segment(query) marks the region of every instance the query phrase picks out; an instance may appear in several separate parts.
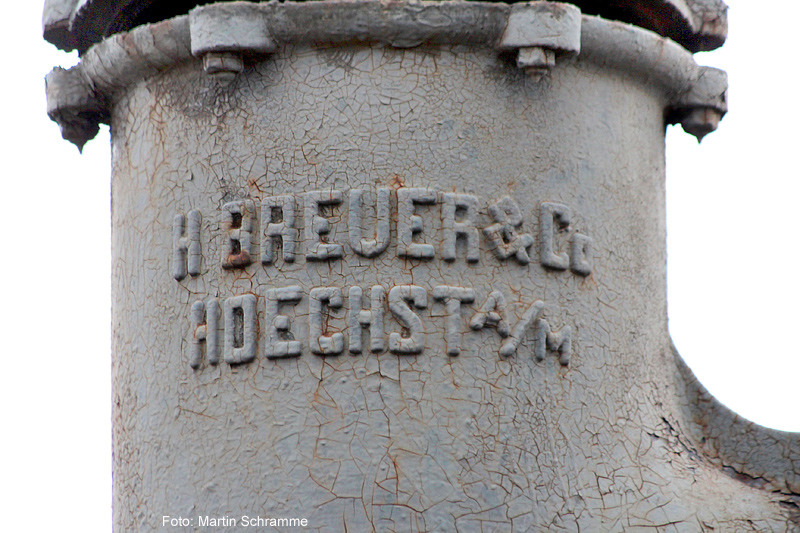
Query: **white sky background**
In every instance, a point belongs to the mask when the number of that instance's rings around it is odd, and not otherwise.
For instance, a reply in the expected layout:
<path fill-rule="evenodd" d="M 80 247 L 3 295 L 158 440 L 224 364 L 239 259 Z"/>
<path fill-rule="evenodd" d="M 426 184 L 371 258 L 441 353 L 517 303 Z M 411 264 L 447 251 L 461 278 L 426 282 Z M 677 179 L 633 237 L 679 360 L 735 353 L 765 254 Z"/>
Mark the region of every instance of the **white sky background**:
<path fill-rule="evenodd" d="M 3 242 L 0 272 L 3 285 L 0 330 L 3 360 L 0 395 L 4 407 L 1 446 L 3 489 L 14 492 L 0 499 L 0 515 L 9 531 L 53 530 L 71 524 L 83 531 L 105 531 L 111 522 L 110 253 L 110 153 L 107 127 L 78 154 L 77 148 L 60 138 L 59 129 L 46 117 L 43 76 L 55 65 L 73 65 L 75 59 L 41 40 L 41 1 L 16 1 L 7 6 L 2 42 L 2 98 L 4 126 L 0 132 L 3 178 L 1 183 Z M 678 349 L 703 382 L 719 400 L 753 421 L 779 429 L 800 431 L 800 349 L 793 336 L 800 327 L 800 285 L 795 276 L 800 268 L 799 233 L 800 183 L 797 162 L 799 109 L 792 96 L 798 79 L 794 50 L 800 4 L 784 0 L 765 3 L 748 0 L 730 0 L 730 39 L 721 51 L 696 55 L 697 62 L 729 71 L 731 112 L 701 146 L 678 127 L 668 128 L 667 162 L 670 329 Z"/>

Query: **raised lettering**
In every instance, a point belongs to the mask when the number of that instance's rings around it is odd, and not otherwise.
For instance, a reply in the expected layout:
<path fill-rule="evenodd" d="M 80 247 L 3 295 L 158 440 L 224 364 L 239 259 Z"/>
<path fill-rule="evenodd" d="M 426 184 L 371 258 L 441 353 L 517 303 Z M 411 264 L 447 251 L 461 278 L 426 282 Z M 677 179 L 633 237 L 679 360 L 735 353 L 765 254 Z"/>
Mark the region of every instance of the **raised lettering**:
<path fill-rule="evenodd" d="M 471 318 L 469 323 L 472 330 L 480 330 L 486 327 L 494 327 L 501 337 L 506 338 L 510 335 L 510 328 L 505 316 L 506 314 L 506 302 L 502 293 L 495 290 L 490 293 L 486 300 L 475 314 Z"/>
<path fill-rule="evenodd" d="M 524 335 L 525 331 L 531 323 L 538 319 L 544 308 L 544 303 L 538 299 L 527 309 L 522 318 L 514 327 L 511 331 L 510 335 L 502 345 L 499 353 L 501 357 L 509 357 L 515 353 Z"/>
<path fill-rule="evenodd" d="M 432 259 L 435 254 L 434 247 L 430 244 L 414 242 L 414 236 L 423 233 L 423 219 L 414 213 L 417 205 L 436 205 L 437 195 L 434 190 L 423 188 L 401 188 L 397 190 L 398 211 L 397 230 L 399 242 L 397 252 L 399 257 L 422 259 Z"/>
<path fill-rule="evenodd" d="M 206 357 L 209 363 L 215 365 L 219 363 L 219 330 L 220 308 L 216 299 L 210 299 L 206 302 L 198 301 L 193 303 L 190 313 L 191 330 L 190 351 L 190 367 L 196 369 L 200 367 L 203 359 L 203 346 L 205 346 Z"/>
<path fill-rule="evenodd" d="M 570 269 L 577 274 L 584 276 L 590 275 L 593 267 L 592 263 L 593 255 L 592 240 L 590 237 L 576 233 L 572 239 L 570 253 Z"/>
<path fill-rule="evenodd" d="M 295 338 L 292 328 L 293 317 L 308 316 L 308 350 L 316 355 L 390 351 L 397 355 L 420 354 L 425 350 L 427 322 L 443 315 L 445 322 L 434 329 L 444 331 L 444 350 L 450 357 L 462 354 L 466 316 L 470 330 L 496 329 L 501 358 L 514 355 L 529 329 L 534 340 L 534 355 L 541 360 L 548 351 L 558 352 L 561 365 L 569 364 L 573 331 L 568 325 L 555 333 L 542 317 L 544 302 L 518 302 L 520 295 L 511 290 L 516 303 L 514 315 L 522 317 L 511 327 L 503 291 L 492 290 L 475 313 L 476 290 L 465 287 L 438 284 L 431 294 L 437 303 L 432 314 L 419 311 L 428 307 L 426 289 L 415 285 L 397 285 L 389 291 L 380 285 L 368 287 L 307 287 L 316 279 L 328 284 L 319 264 L 306 271 L 288 268 L 296 286 L 266 289 L 262 276 L 275 277 L 274 266 L 254 273 L 253 283 L 265 289 L 265 323 L 258 322 L 257 298 L 253 293 L 226 299 L 209 298 L 192 302 L 190 312 L 189 364 L 194 369 L 223 360 L 233 365 L 255 360 L 261 331 L 267 358 L 300 357 L 307 340 Z M 343 258 L 345 239 L 356 256 L 346 263 L 327 267 L 336 279 L 343 277 L 356 282 L 373 277 L 360 274 L 389 265 L 393 258 L 378 258 L 388 248 L 395 230 L 398 258 L 456 260 L 459 255 L 470 264 L 480 261 L 480 232 L 484 233 L 488 248 L 499 260 L 513 259 L 523 266 L 532 262 L 533 236 L 523 232 L 522 210 L 509 195 L 487 207 L 493 223 L 479 230 L 479 199 L 476 195 L 402 187 L 395 192 L 383 187 L 372 193 L 356 189 L 350 191 L 347 237 L 337 235 L 343 192 L 332 190 L 270 196 L 260 200 L 241 199 L 223 204 L 220 217 L 222 268 L 243 268 L 252 262 L 259 251 L 263 265 L 291 263 L 301 252 L 309 262 Z M 593 240 L 576 230 L 569 206 L 547 202 L 541 204 L 538 252 L 542 267 L 587 276 L 593 273 Z M 176 280 L 200 275 L 202 217 L 197 209 L 173 217 L 171 273 Z M 512 272 L 479 272 L 493 284 L 508 275 L 541 277 L 542 272 L 514 267 Z M 297 305 L 307 295 L 309 307 L 289 312 L 280 306 Z M 387 304 L 397 331 L 385 332 Z M 438 273 L 452 279 L 452 267 L 440 266 Z M 367 265 L 364 258 L 376 258 L 381 264 Z M 304 251 L 299 241 L 301 230 L 307 245 Z M 393 213 L 392 195 L 396 193 L 397 213 Z M 255 205 L 260 205 L 260 219 L 256 218 Z M 440 237 L 442 245 L 438 252 L 434 246 Z M 348 298 L 347 313 L 340 311 Z M 212 290 L 201 285 L 194 290 Z M 464 306 L 474 309 L 465 315 Z M 306 332 L 304 321 L 298 330 Z M 390 227 L 396 215 L 396 228 Z"/>
<path fill-rule="evenodd" d="M 517 204 L 507 196 L 489 207 L 489 213 L 495 223 L 485 228 L 484 233 L 489 248 L 498 259 L 505 260 L 512 257 L 521 264 L 526 265 L 531 262 L 529 250 L 534 243 L 533 237 L 527 233 L 516 233 L 521 228 L 523 221 L 521 212 Z"/>
<path fill-rule="evenodd" d="M 309 344 L 312 353 L 319 355 L 338 355 L 344 351 L 344 335 L 340 332 L 328 333 L 326 308 L 335 309 L 341 308 L 343 304 L 342 292 L 340 288 L 334 287 L 320 287 L 311 289 L 309 301 Z"/>
<path fill-rule="evenodd" d="M 565 205 L 553 203 L 542 203 L 540 215 L 540 259 L 542 266 L 553 269 L 560 270 L 566 270 L 569 266 L 569 259 L 566 253 L 556 253 L 555 249 L 555 232 L 566 229 L 570 223 L 570 209 Z"/>
<path fill-rule="evenodd" d="M 444 193 L 443 198 L 442 216 L 444 235 L 442 257 L 447 261 L 454 261 L 456 257 L 457 238 L 462 238 L 466 244 L 466 260 L 471 263 L 478 262 L 480 258 L 479 247 L 479 234 L 477 229 L 478 213 L 478 199 L 474 195 L 453 193 Z"/>
<path fill-rule="evenodd" d="M 343 257 L 343 248 L 342 244 L 328 243 L 326 240 L 331 231 L 331 224 L 329 219 L 320 215 L 320 208 L 324 206 L 335 206 L 340 204 L 342 200 L 342 195 L 340 191 L 333 190 L 329 191 L 312 191 L 305 194 L 304 213 L 305 237 L 307 249 L 305 257 L 309 260 L 320 261 L 339 258 Z"/>
<path fill-rule="evenodd" d="M 462 321 L 460 312 L 462 304 L 475 302 L 475 294 L 473 289 L 469 288 L 446 286 L 436 286 L 433 292 L 434 299 L 443 302 L 447 313 L 445 334 L 446 350 L 447 354 L 451 356 L 458 356 L 461 352 Z"/>
<path fill-rule="evenodd" d="M 255 209 L 253 200 L 238 200 L 222 205 L 222 227 L 225 234 L 222 250 L 222 268 L 227 269 L 242 268 L 252 263 L 252 235 L 255 223 Z"/>
<path fill-rule="evenodd" d="M 385 350 L 384 313 L 386 297 L 386 291 L 382 286 L 376 285 L 371 288 L 370 299 L 370 309 L 363 309 L 363 294 L 361 287 L 353 286 L 349 290 L 348 343 L 350 352 L 354 354 L 362 354 L 362 328 L 369 326 L 370 348 L 371 352 L 381 352 Z"/>
<path fill-rule="evenodd" d="M 571 355 L 572 327 L 566 326 L 559 332 L 553 332 L 547 320 L 539 318 L 536 323 L 536 331 L 534 352 L 537 360 L 540 361 L 544 360 L 547 350 L 558 352 L 560 356 L 559 360 L 561 365 L 565 366 L 569 364 Z"/>
<path fill-rule="evenodd" d="M 251 294 L 247 294 L 226 299 L 224 305 L 224 315 L 225 329 L 224 333 L 225 361 L 230 364 L 246 363 L 255 359 L 257 347 L 257 335 L 258 329 L 256 305 L 256 297 Z"/>
<path fill-rule="evenodd" d="M 390 196 L 391 190 L 387 188 L 382 188 L 377 190 L 376 208 L 376 222 L 374 239 L 362 239 L 364 229 L 363 212 L 363 191 L 356 189 L 350 191 L 349 230 L 349 239 L 351 248 L 358 254 L 370 258 L 376 257 L 388 247 L 390 240 Z"/>
<path fill-rule="evenodd" d="M 413 311 L 412 306 L 417 309 L 423 309 L 427 307 L 427 293 L 424 288 L 413 285 L 394 286 L 389 292 L 389 308 L 395 318 L 403 328 L 403 333 L 392 332 L 389 336 L 389 350 L 393 353 L 400 355 L 419 354 L 424 350 L 425 342 L 425 333 L 423 323 L 419 316 Z"/>
<path fill-rule="evenodd" d="M 300 356 L 302 348 L 300 342 L 296 340 L 291 332 L 291 321 L 289 316 L 280 314 L 280 305 L 286 303 L 295 304 L 301 300 L 302 290 L 298 285 L 281 288 L 274 288 L 266 291 L 266 317 L 267 331 L 266 358 L 279 358 Z"/>
<path fill-rule="evenodd" d="M 283 260 L 290 263 L 295 261 L 296 245 L 299 235 L 296 225 L 295 200 L 292 196 L 286 195 L 267 197 L 261 202 L 261 223 L 262 229 L 261 260 L 263 264 L 270 264 L 277 260 L 276 245 L 279 241 L 282 245 Z"/>
<path fill-rule="evenodd" d="M 187 217 L 180 213 L 173 218 L 173 245 L 174 251 L 173 256 L 172 271 L 174 279 L 181 281 L 188 275 L 195 276 L 201 274 L 201 251 L 200 234 L 202 217 L 198 210 L 190 210 Z"/>

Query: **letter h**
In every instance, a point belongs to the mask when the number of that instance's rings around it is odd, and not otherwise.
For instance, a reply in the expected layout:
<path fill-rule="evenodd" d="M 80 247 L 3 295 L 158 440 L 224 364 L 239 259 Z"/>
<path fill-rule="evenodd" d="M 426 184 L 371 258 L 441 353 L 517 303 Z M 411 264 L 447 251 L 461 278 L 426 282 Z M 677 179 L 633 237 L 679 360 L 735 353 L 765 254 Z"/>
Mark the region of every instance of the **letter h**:
<path fill-rule="evenodd" d="M 187 274 L 194 276 L 200 275 L 201 257 L 200 230 L 202 217 L 198 210 L 190 210 L 187 216 L 178 213 L 173 219 L 173 245 L 174 249 L 172 267 L 173 278 L 180 282 Z"/>

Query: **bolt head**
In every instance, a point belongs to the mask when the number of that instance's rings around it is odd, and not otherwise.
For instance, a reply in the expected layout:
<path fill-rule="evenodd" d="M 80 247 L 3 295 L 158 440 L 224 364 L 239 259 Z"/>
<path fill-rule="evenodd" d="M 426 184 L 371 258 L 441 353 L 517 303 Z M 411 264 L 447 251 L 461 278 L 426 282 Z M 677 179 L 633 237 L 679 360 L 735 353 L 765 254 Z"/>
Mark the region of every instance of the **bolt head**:
<path fill-rule="evenodd" d="M 539 80 L 550 73 L 550 71 L 555 65 L 555 51 L 540 47 L 526 47 L 520 49 L 517 58 L 517 66 L 522 69 L 535 81 Z"/>
<path fill-rule="evenodd" d="M 684 131 L 696 137 L 699 143 L 708 134 L 716 130 L 722 117 L 722 113 L 716 109 L 708 107 L 702 107 L 693 109 L 685 116 L 681 122 Z"/>
<path fill-rule="evenodd" d="M 244 70 L 244 64 L 241 56 L 235 53 L 225 52 L 209 52 L 203 56 L 203 66 L 206 73 L 213 76 L 220 82 L 227 85 L 235 79 L 236 75 Z"/>

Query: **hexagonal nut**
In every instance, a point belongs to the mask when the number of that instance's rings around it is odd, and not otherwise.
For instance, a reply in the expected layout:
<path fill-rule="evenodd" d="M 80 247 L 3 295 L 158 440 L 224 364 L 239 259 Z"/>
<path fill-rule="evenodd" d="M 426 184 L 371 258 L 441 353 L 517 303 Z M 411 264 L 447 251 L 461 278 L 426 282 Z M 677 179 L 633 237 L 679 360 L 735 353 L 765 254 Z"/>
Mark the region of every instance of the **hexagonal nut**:
<path fill-rule="evenodd" d="M 237 54 L 229 52 L 211 52 L 203 55 L 203 66 L 206 73 L 213 76 L 219 81 L 226 84 L 231 82 L 235 78 L 237 74 L 243 71 L 244 67 L 244 63 L 241 57 Z"/>
<path fill-rule="evenodd" d="M 525 70 L 528 75 L 537 80 L 549 74 L 551 69 L 555 66 L 555 51 L 546 48 L 538 47 L 530 47 L 528 48 L 520 48 L 517 59 L 517 66 Z"/>
<path fill-rule="evenodd" d="M 708 134 L 716 130 L 723 115 L 718 109 L 707 107 L 700 107 L 691 110 L 684 116 L 680 122 L 684 131 L 696 137 L 699 143 Z"/>

